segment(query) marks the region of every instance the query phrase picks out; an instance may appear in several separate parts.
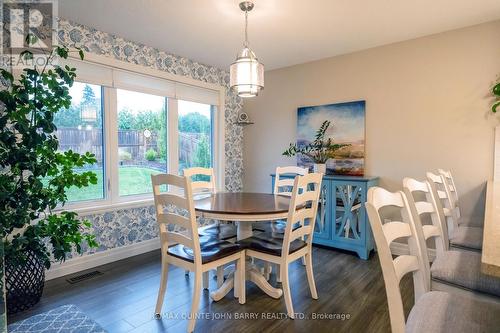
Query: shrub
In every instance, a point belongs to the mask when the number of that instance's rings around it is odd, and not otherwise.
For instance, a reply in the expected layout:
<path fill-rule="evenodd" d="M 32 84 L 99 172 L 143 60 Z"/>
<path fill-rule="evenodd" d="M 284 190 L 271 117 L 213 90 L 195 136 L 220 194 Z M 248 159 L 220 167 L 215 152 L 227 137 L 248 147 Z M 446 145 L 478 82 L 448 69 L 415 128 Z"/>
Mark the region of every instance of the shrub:
<path fill-rule="evenodd" d="M 120 150 L 119 153 L 119 160 L 122 161 L 128 161 L 132 160 L 132 156 L 131 153 L 128 152 L 123 150 Z"/>
<path fill-rule="evenodd" d="M 157 152 L 155 150 L 151 149 L 150 149 L 146 151 L 145 156 L 146 160 L 150 161 L 154 161 L 155 160 L 157 156 Z"/>

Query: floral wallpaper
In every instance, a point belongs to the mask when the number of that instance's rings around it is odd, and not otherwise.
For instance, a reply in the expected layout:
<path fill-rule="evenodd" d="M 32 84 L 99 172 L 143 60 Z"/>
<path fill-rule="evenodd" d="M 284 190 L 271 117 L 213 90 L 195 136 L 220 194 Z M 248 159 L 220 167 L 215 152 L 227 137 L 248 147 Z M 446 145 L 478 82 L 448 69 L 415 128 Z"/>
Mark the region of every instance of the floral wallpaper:
<path fill-rule="evenodd" d="M 236 125 L 237 116 L 243 106 L 240 98 L 229 90 L 229 72 L 215 67 L 202 64 L 183 57 L 178 56 L 95 29 L 59 18 L 59 39 L 62 44 L 81 47 L 87 52 L 98 54 L 133 63 L 206 82 L 220 84 L 226 87 L 225 110 L 225 153 L 226 157 L 225 186 L 227 191 L 239 191 L 242 187 L 242 173 L 243 169 L 242 152 L 243 135 L 241 126 Z M 135 243 L 158 237 L 154 206 L 140 208 L 124 209 L 98 214 L 92 214 L 81 217 L 92 221 L 94 231 L 100 248 L 85 251 L 89 254 Z M 208 222 L 203 220 L 203 224 Z"/>

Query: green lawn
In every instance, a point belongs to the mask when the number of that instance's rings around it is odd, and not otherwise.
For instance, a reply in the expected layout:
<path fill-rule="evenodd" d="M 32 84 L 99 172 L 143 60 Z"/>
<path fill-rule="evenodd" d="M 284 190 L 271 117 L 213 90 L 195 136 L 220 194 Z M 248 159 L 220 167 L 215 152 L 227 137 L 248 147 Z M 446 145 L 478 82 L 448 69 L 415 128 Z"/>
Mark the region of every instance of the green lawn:
<path fill-rule="evenodd" d="M 152 188 L 150 175 L 160 173 L 160 171 L 144 167 L 119 167 L 119 192 L 120 196 L 140 194 L 148 193 L 152 192 Z M 104 195 L 103 186 L 103 179 L 102 170 L 96 170 L 98 181 L 96 185 L 91 185 L 85 188 L 73 187 L 67 190 L 68 197 L 68 201 L 76 201 L 89 200 L 102 199 Z"/>

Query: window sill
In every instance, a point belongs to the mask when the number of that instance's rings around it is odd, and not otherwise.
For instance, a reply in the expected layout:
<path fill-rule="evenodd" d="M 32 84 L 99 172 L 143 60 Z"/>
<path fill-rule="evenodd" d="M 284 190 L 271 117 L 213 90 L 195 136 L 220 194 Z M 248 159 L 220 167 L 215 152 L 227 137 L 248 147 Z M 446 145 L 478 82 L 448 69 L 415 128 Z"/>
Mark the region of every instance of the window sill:
<path fill-rule="evenodd" d="M 64 210 L 74 212 L 79 214 L 83 216 L 93 214 L 97 214 L 124 209 L 128 209 L 146 207 L 154 204 L 154 198 L 142 198 L 144 199 L 139 199 L 113 203 L 101 203 L 95 202 L 84 206 L 78 205 L 69 205 L 57 210 L 58 211 Z"/>

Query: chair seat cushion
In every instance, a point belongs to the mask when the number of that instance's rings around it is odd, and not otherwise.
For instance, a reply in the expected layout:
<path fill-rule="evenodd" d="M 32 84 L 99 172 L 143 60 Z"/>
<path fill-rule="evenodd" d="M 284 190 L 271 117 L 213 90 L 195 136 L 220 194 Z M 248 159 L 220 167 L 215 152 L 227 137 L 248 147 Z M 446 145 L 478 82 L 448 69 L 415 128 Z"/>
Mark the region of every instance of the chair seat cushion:
<path fill-rule="evenodd" d="M 237 237 L 237 229 L 235 225 L 231 223 L 218 223 L 216 224 L 212 224 L 207 226 L 201 227 L 198 230 L 199 234 L 205 236 L 209 236 L 217 238 L 221 240 L 226 240 Z"/>
<path fill-rule="evenodd" d="M 241 240 L 236 243 L 240 244 L 244 248 L 266 253 L 277 256 L 281 256 L 282 252 L 283 240 L 283 234 L 276 234 L 264 232 L 260 234 Z M 290 243 L 289 254 L 293 253 L 307 246 L 306 242 L 300 239 L 296 239 Z"/>
<path fill-rule="evenodd" d="M 459 295 L 436 291 L 432 291 L 423 295 L 417 302 L 412 309 L 408 317 L 405 331 L 408 333 L 428 333 L 451 332 L 498 332 L 500 327 L 500 304 L 478 300 L 471 298 Z"/>
<path fill-rule="evenodd" d="M 225 257 L 241 251 L 241 247 L 237 244 L 222 240 L 215 238 L 217 237 L 204 236 L 200 236 L 200 247 L 201 251 L 202 263 L 205 264 Z M 190 262 L 194 262 L 194 257 L 192 249 L 181 244 L 176 245 L 168 248 L 168 254 L 173 256 Z"/>
<path fill-rule="evenodd" d="M 484 219 L 479 218 L 471 219 L 465 219 L 461 218 L 458 222 L 460 226 L 470 227 L 483 228 L 484 226 Z"/>
<path fill-rule="evenodd" d="M 431 275 L 433 280 L 473 291 L 485 293 L 500 297 L 500 278 L 481 273 L 481 254 L 469 251 L 446 251 L 435 259 L 431 267 Z"/>
<path fill-rule="evenodd" d="M 459 226 L 457 230 L 455 231 L 453 236 L 449 239 L 452 246 L 457 247 L 476 250 L 482 250 L 483 233 L 483 229 L 478 227 L 473 227 Z"/>

